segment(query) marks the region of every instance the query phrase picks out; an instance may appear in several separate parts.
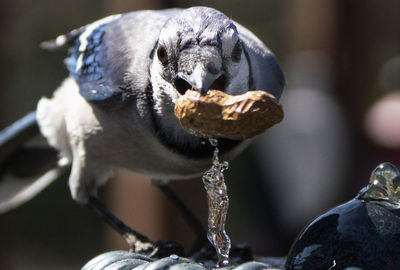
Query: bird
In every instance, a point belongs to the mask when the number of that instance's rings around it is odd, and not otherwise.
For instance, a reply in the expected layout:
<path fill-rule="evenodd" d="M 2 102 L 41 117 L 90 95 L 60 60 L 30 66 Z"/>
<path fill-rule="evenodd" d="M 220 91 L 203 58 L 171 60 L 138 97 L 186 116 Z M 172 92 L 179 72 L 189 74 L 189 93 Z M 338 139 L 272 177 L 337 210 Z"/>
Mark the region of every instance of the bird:
<path fill-rule="evenodd" d="M 109 16 L 59 36 L 54 40 L 44 42 L 41 46 L 48 50 L 68 48 L 68 56 L 65 60 L 69 75 L 54 92 L 52 97 L 41 97 L 34 113 L 28 116 L 28 120 L 19 123 L 20 127 L 7 138 L 15 136 L 33 125 L 37 125 L 41 135 L 45 137 L 50 146 L 58 152 L 58 168 L 70 167 L 69 187 L 73 200 L 83 205 L 90 205 L 106 216 L 111 215 L 96 198 L 99 187 L 105 184 L 117 170 L 123 169 L 147 176 L 157 184 L 172 180 L 187 179 L 199 176 L 210 166 L 214 148 L 205 139 L 191 134 L 182 128 L 174 114 L 174 105 L 177 99 L 190 88 L 204 95 L 210 89 L 217 89 L 232 95 L 237 95 L 251 90 L 262 89 L 279 98 L 285 85 L 284 75 L 275 56 L 263 42 L 247 29 L 216 9 L 200 6 L 183 9 L 141 10 Z M 249 144 L 251 140 L 234 140 L 217 138 L 221 159 L 231 160 Z"/>

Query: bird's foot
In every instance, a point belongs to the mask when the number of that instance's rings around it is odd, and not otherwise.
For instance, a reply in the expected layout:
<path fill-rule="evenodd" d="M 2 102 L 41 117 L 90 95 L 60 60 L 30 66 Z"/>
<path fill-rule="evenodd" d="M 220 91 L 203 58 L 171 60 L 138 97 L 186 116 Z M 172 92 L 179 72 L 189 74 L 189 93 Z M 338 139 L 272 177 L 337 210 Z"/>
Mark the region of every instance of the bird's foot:
<path fill-rule="evenodd" d="M 109 211 L 98 199 L 90 196 L 88 206 L 93 209 L 115 230 L 125 239 L 130 248 L 130 251 L 148 256 L 149 257 L 160 258 L 174 254 L 181 256 L 185 256 L 185 252 L 183 247 L 179 243 L 171 241 L 152 241 L 145 236 L 135 231 L 128 226 L 122 221 Z"/>

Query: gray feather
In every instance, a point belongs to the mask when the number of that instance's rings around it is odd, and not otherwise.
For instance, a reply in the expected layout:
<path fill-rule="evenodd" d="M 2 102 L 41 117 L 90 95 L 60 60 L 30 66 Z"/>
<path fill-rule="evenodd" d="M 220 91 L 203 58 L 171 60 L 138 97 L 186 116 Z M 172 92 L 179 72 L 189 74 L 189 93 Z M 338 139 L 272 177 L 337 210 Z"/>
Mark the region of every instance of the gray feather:
<path fill-rule="evenodd" d="M 252 78 L 254 82 L 253 86 L 254 90 L 264 90 L 274 95 L 278 99 L 279 99 L 285 85 L 285 79 L 282 71 L 273 53 L 268 49 L 264 43 L 260 40 L 251 32 L 240 24 L 236 23 L 240 37 L 245 46 L 245 50 L 248 55 L 251 64 Z"/>

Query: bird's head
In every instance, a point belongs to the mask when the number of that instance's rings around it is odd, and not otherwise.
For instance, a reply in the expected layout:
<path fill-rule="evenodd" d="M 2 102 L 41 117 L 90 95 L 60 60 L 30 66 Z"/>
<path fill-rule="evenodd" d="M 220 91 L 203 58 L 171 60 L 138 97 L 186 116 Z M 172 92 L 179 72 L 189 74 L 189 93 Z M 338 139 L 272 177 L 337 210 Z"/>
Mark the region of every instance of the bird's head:
<path fill-rule="evenodd" d="M 202 7 L 195 7 L 184 10 L 170 19 L 161 30 L 154 53 L 152 67 L 152 77 L 157 76 L 165 91 L 174 99 L 178 96 L 184 94 L 187 89 L 194 89 L 205 95 L 208 89 L 218 89 L 233 94 L 239 94 L 248 90 L 249 69 L 246 57 L 244 56 L 243 47 L 235 25 L 228 17 L 215 9 Z"/>

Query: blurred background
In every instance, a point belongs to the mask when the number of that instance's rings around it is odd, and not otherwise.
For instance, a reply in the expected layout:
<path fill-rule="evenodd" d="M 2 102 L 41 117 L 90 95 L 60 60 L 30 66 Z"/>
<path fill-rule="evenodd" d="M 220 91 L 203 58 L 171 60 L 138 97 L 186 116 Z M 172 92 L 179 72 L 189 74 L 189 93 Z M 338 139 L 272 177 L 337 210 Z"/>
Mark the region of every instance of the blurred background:
<path fill-rule="evenodd" d="M 227 231 L 235 244 L 244 243 L 251 246 L 255 254 L 263 256 L 285 256 L 297 235 L 306 224 L 324 211 L 353 197 L 368 181 L 370 172 L 381 162 L 389 161 L 400 167 L 400 15 L 400 2 L 396 0 L 379 1 L 369 0 L 289 0 L 244 1 L 234 0 L 194 1 L 172 0 L 84 0 L 55 1 L 51 0 L 1 0 L 0 5 L 0 129 L 5 127 L 34 109 L 40 96 L 49 96 L 67 75 L 62 61 L 67 56 L 65 51 L 51 53 L 40 50 L 39 43 L 110 14 L 136 10 L 203 5 L 214 7 L 253 31 L 275 53 L 286 75 L 287 86 L 281 99 L 285 112 L 285 120 L 255 140 L 251 147 L 231 164 L 226 176 L 230 197 Z M 66 178 L 55 183 L 26 205 L 12 212 L 0 216 L 0 269 L 79 269 L 91 258 L 99 253 L 115 249 L 127 249 L 127 245 L 91 211 L 71 201 Z M 169 239 L 179 241 L 189 248 L 194 238 L 193 233 L 159 191 L 143 178 L 122 171 L 102 189 L 102 198 L 111 209 L 132 227 L 153 239 Z M 206 198 L 201 181 L 196 179 L 171 183 L 174 189 L 205 224 L 207 219 Z M 0 191 L 7 193 L 0 181 Z"/>

